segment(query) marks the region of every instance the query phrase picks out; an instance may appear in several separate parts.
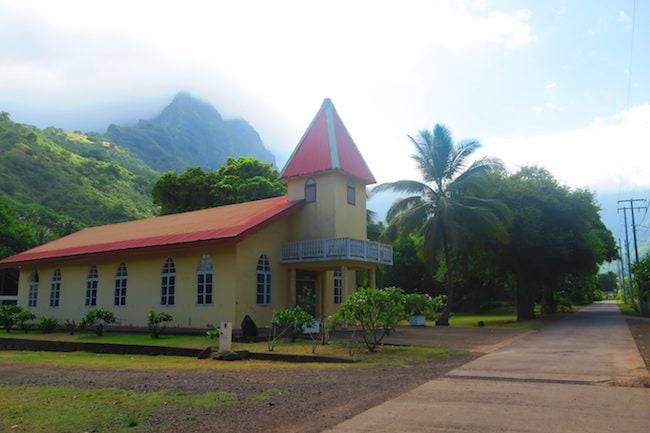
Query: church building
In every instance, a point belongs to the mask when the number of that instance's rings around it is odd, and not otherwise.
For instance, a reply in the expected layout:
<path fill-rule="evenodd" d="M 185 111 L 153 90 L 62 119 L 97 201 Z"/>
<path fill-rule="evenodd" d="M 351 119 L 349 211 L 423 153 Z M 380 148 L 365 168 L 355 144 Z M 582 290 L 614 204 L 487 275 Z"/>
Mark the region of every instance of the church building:
<path fill-rule="evenodd" d="M 41 316 L 77 321 L 90 309 L 99 307 L 112 311 L 121 326 L 146 326 L 149 310 L 172 314 L 176 328 L 201 328 L 229 320 L 237 329 L 245 315 L 250 315 L 259 326 L 268 326 L 274 310 L 300 305 L 317 317 L 330 316 L 356 287 L 356 271 L 368 271 L 371 286 L 375 285 L 375 271 L 379 265 L 392 265 L 392 246 L 366 240 L 366 186 L 376 181 L 329 99 L 325 100 L 281 172 L 281 179 L 289 188 L 286 196 L 85 229 L 13 256 L 0 260 L 0 268 L 19 268 L 18 304 Z"/>

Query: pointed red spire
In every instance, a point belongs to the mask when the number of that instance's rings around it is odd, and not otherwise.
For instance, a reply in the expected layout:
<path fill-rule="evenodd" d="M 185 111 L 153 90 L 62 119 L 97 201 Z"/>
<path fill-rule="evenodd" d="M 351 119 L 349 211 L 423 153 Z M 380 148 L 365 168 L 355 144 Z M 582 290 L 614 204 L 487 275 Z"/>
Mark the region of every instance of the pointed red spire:
<path fill-rule="evenodd" d="M 319 173 L 328 171 L 339 170 L 362 181 L 366 184 L 376 183 L 375 179 L 335 109 L 330 99 L 325 99 L 321 107 L 286 164 L 281 173 L 281 179 L 285 179 Z"/>

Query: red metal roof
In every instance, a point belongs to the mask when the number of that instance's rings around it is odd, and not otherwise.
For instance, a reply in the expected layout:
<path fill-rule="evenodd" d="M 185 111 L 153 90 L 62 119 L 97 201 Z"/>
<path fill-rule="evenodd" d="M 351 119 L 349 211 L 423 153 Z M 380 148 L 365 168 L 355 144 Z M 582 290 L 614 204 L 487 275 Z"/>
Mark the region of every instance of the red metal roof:
<path fill-rule="evenodd" d="M 23 264 L 95 254 L 130 251 L 149 250 L 160 248 L 172 248 L 196 245 L 207 242 L 237 241 L 263 227 L 288 211 L 300 205 L 301 201 L 288 202 L 288 197 L 280 197 L 195 211 L 85 229 L 48 243 L 10 257 L 0 260 L 0 268 L 16 267 Z"/>
<path fill-rule="evenodd" d="M 281 179 L 305 176 L 327 171 L 338 170 L 357 178 L 368 184 L 376 183 L 375 179 L 335 109 L 330 99 L 325 99 L 321 107 L 297 146 L 281 173 Z"/>

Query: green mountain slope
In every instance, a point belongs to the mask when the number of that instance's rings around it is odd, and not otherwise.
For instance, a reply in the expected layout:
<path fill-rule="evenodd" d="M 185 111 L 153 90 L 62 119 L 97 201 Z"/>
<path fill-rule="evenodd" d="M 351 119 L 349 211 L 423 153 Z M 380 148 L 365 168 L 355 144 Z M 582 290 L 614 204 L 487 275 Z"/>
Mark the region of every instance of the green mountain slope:
<path fill-rule="evenodd" d="M 21 219 L 33 219 L 52 229 L 53 225 L 72 220 L 78 225 L 98 225 L 152 216 L 155 210 L 150 194 L 151 187 L 159 174 L 134 157 L 126 150 L 99 137 L 67 132 L 52 127 L 42 131 L 35 127 L 12 122 L 4 112 L 0 117 L 0 206 L 9 209 Z"/>
<path fill-rule="evenodd" d="M 265 162 L 275 162 L 273 154 L 266 149 L 259 136 L 252 126 L 242 119 L 224 120 L 216 109 L 209 104 L 194 98 L 189 94 L 182 92 L 153 120 L 140 120 L 136 126 L 126 126 L 110 125 L 105 134 L 106 139 L 127 148 L 153 168 L 163 171 L 179 171 L 188 167 L 200 167 L 206 169 L 215 169 L 225 164 L 228 157 L 250 156 Z"/>

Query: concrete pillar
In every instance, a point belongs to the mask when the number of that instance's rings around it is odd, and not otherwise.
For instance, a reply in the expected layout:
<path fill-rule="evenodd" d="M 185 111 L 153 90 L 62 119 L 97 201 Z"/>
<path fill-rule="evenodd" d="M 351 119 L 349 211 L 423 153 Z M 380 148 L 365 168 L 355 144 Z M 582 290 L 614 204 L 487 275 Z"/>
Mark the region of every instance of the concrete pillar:
<path fill-rule="evenodd" d="M 348 297 L 350 293 L 351 293 L 349 280 L 350 280 L 348 273 L 348 269 L 347 266 L 341 266 L 340 271 L 343 279 L 342 296 L 342 301 L 344 302 Z"/>
<path fill-rule="evenodd" d="M 369 282 L 370 288 L 376 288 L 376 268 L 371 268 L 369 271 Z"/>

